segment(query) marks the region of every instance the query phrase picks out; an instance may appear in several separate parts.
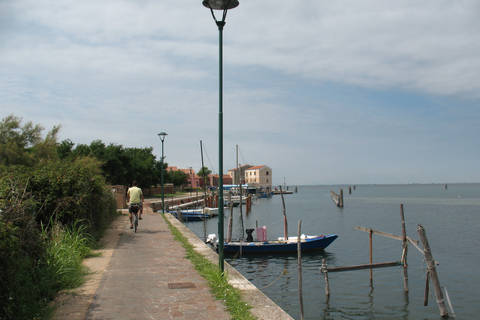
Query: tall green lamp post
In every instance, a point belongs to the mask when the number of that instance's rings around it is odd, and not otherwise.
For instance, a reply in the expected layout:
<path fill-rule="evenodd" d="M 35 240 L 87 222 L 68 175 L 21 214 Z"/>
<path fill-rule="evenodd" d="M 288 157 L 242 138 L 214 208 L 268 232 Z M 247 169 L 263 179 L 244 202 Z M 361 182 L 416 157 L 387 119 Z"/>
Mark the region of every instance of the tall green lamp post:
<path fill-rule="evenodd" d="M 228 10 L 237 7 L 240 3 L 236 0 L 203 0 L 203 6 L 207 7 L 210 11 L 219 31 L 219 184 L 218 189 L 219 187 L 218 220 L 218 233 L 219 243 L 218 247 L 219 261 L 220 272 L 224 272 L 224 213 L 223 206 L 224 208 L 223 187 L 223 30 L 227 13 Z M 221 20 L 217 20 L 213 10 L 220 10 L 223 12 Z"/>
<path fill-rule="evenodd" d="M 165 213 L 164 194 L 164 144 L 165 136 L 168 135 L 168 134 L 164 132 L 159 132 L 158 135 L 162 143 L 162 149 L 161 168 L 161 177 L 162 195 L 162 212 Z"/>

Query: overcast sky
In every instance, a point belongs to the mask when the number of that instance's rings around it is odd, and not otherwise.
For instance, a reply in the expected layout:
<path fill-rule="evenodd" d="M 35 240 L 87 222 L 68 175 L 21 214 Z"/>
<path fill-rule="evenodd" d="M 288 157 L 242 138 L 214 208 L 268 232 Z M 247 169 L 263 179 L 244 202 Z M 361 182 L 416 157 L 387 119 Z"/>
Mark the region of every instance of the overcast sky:
<path fill-rule="evenodd" d="M 239 164 L 267 165 L 273 169 L 273 184 L 301 185 L 308 184 L 432 183 L 480 182 L 480 2 L 476 0 L 333 1 L 321 0 L 240 0 L 240 6 L 228 12 L 224 33 L 224 172 L 236 166 L 236 144 L 240 149 Z M 200 139 L 204 146 L 206 166 L 218 174 L 218 30 L 210 13 L 199 0 L 160 1 L 156 0 L 0 0 L 0 118 L 13 114 L 45 127 L 45 133 L 56 125 L 62 125 L 60 140 L 69 139 L 75 143 L 89 144 L 96 139 L 129 147 L 153 147 L 155 156 L 161 158 L 161 141 L 156 134 L 166 131 L 165 156 L 170 166 L 201 168 Z"/>

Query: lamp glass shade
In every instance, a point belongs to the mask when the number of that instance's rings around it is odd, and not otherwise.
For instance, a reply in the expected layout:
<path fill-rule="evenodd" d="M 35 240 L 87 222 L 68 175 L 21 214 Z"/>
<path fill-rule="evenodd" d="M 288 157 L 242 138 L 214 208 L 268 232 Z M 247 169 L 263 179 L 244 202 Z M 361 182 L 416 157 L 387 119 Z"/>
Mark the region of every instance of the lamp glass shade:
<path fill-rule="evenodd" d="M 168 135 L 168 134 L 164 132 L 160 132 L 159 134 L 158 132 L 158 135 L 162 142 L 163 141 L 164 141 L 166 135 Z"/>
<path fill-rule="evenodd" d="M 236 0 L 203 0 L 203 5 L 208 8 L 210 8 L 216 10 L 227 10 L 232 9 L 238 6 L 239 2 Z"/>

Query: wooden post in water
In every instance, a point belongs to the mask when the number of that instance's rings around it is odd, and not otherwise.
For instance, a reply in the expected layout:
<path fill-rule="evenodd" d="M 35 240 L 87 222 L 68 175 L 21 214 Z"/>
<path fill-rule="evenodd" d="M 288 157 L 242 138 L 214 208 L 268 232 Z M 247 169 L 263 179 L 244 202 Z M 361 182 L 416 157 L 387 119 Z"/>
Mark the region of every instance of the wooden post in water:
<path fill-rule="evenodd" d="M 370 227 L 369 233 L 370 249 L 370 264 L 374 263 L 373 262 L 373 231 Z M 374 280 L 373 279 L 373 269 L 370 269 L 370 281 Z"/>
<path fill-rule="evenodd" d="M 430 282 L 430 274 L 428 270 L 427 269 L 426 276 L 425 288 L 424 297 L 424 306 L 428 306 L 429 286 L 430 286 L 429 280 Z"/>
<path fill-rule="evenodd" d="M 343 208 L 344 206 L 343 190 L 344 189 L 340 189 L 340 200 L 339 207 Z"/>
<path fill-rule="evenodd" d="M 408 267 L 407 263 L 408 243 L 406 233 L 403 204 L 400 204 L 401 217 L 402 229 L 402 237 L 403 251 L 402 258 L 403 268 L 404 288 L 404 292 L 407 293 L 409 292 L 408 281 L 408 273 L 407 269 Z"/>
<path fill-rule="evenodd" d="M 302 273 L 302 269 L 301 256 L 302 258 L 301 249 L 301 221 L 298 221 L 298 233 L 297 244 L 298 264 L 298 274 L 299 282 L 298 286 L 299 290 L 299 300 L 300 304 L 301 320 L 306 319 L 304 318 L 303 297 L 302 284 L 303 278 Z"/>
<path fill-rule="evenodd" d="M 249 194 L 246 199 L 246 213 L 249 213 L 251 210 L 252 198 L 250 194 Z"/>
<path fill-rule="evenodd" d="M 436 270 L 435 263 L 429 245 L 425 230 L 420 223 L 417 228 L 417 231 L 424 248 L 424 253 L 429 273 L 434 287 L 436 298 L 440 311 L 441 317 L 448 317 L 448 311 L 446 307 L 442 291 Z"/>
<path fill-rule="evenodd" d="M 352 188 L 350 186 L 349 188 L 349 194 L 353 193 L 352 192 Z"/>
<path fill-rule="evenodd" d="M 282 188 L 280 184 L 279 189 L 280 187 L 280 192 L 283 206 L 284 222 L 284 241 L 287 242 L 288 240 L 288 224 L 287 220 L 286 211 L 285 203 Z"/>
<path fill-rule="evenodd" d="M 227 243 L 231 242 L 232 230 L 232 217 L 230 216 L 228 220 L 228 224 L 227 237 L 226 241 Z"/>
<path fill-rule="evenodd" d="M 325 263 L 325 259 L 322 259 L 322 262 L 321 273 L 325 274 L 324 275 L 325 284 L 325 288 L 326 296 L 329 297 L 330 295 L 329 283 L 328 276 L 328 271 L 327 267 Z"/>

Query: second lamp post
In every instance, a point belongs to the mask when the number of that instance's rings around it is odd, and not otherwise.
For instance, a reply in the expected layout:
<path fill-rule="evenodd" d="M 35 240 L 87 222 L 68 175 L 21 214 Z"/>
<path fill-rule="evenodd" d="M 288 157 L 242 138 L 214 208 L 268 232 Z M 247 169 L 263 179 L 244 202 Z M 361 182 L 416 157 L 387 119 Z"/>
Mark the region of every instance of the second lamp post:
<path fill-rule="evenodd" d="M 162 212 L 165 213 L 164 194 L 164 144 L 165 136 L 168 134 L 164 132 L 159 132 L 158 135 L 162 143 L 162 148 L 161 167 L 161 178 L 162 196 Z"/>

